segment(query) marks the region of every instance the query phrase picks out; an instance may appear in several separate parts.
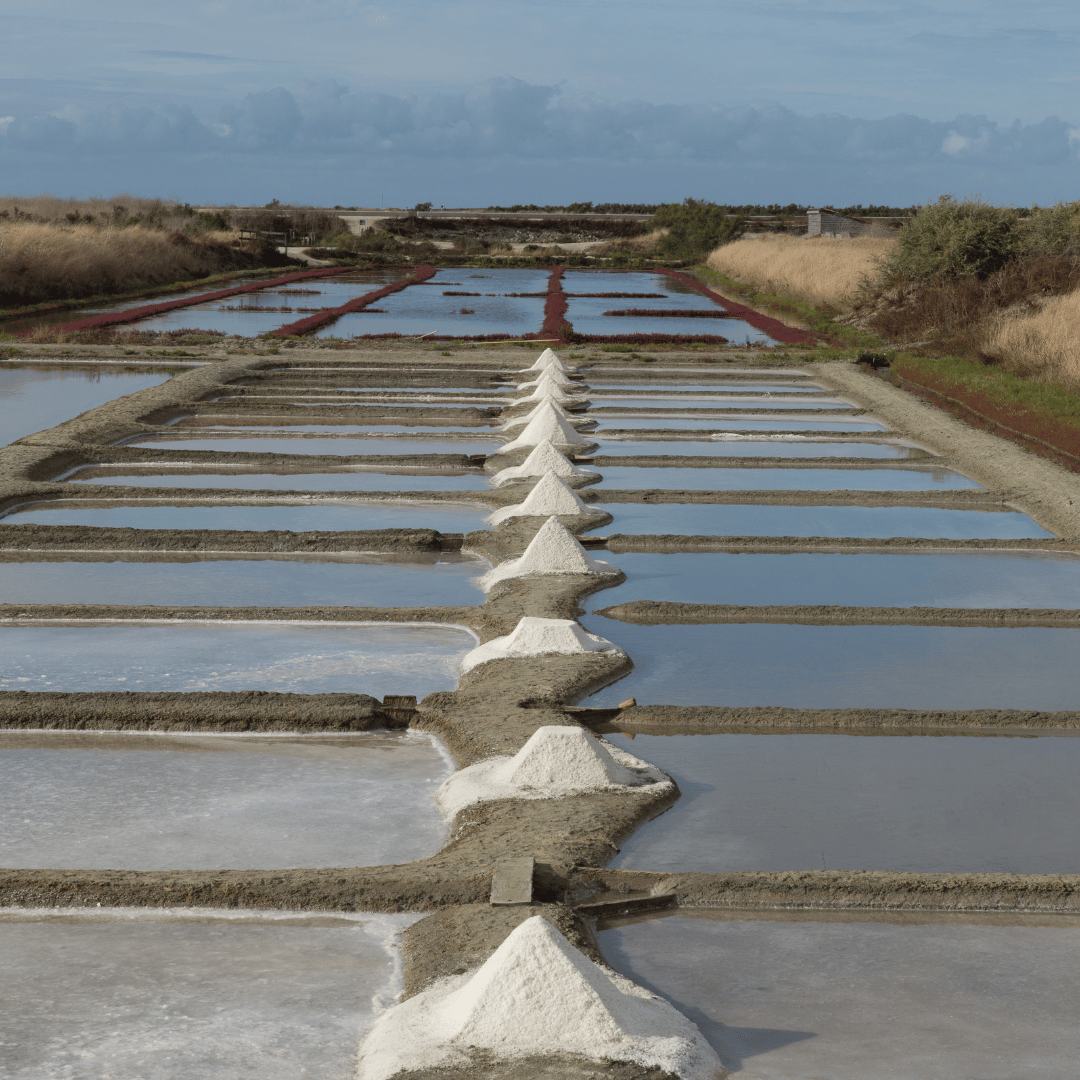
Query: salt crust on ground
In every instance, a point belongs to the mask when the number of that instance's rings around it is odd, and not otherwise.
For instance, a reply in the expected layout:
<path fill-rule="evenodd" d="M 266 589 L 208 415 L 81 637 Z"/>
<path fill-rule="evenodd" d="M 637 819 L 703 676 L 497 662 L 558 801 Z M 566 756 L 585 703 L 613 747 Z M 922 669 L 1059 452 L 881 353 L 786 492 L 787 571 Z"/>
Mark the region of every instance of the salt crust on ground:
<path fill-rule="evenodd" d="M 504 469 L 495 474 L 492 482 L 498 486 L 517 479 L 526 479 L 543 476 L 549 472 L 566 479 L 592 479 L 601 475 L 597 472 L 575 465 L 548 440 L 544 439 L 536 446 L 521 465 Z"/>
<path fill-rule="evenodd" d="M 358 1080 L 387 1080 L 399 1071 L 468 1064 L 470 1047 L 487 1049 L 506 1060 L 536 1054 L 577 1054 L 595 1061 L 614 1060 L 661 1068 L 686 1080 L 715 1080 L 724 1074 L 720 1061 L 696 1027 L 667 1001 L 587 958 L 541 915 L 521 923 L 475 973 L 448 977 L 382 1015 L 360 1045 Z"/>
<path fill-rule="evenodd" d="M 501 426 L 500 431 L 510 431 L 519 427 L 524 427 L 550 410 L 565 422 L 575 427 L 588 426 L 595 423 L 595 419 L 582 415 L 571 416 L 562 405 L 550 399 L 546 399 L 535 405 L 529 413 L 506 420 Z"/>
<path fill-rule="evenodd" d="M 520 557 L 501 563 L 479 579 L 479 585 L 486 592 L 499 581 L 518 577 L 566 574 L 582 574 L 598 576 L 616 575 L 620 572 L 611 564 L 592 558 L 558 517 L 552 516 L 541 527 Z"/>
<path fill-rule="evenodd" d="M 604 513 L 599 508 L 587 505 L 554 471 L 549 471 L 537 482 L 522 503 L 500 508 L 486 518 L 487 522 L 493 526 L 512 518 L 524 516 L 573 515 L 582 515 Z"/>
<path fill-rule="evenodd" d="M 522 448 L 536 446 L 547 440 L 560 449 L 596 445 L 594 441 L 580 434 L 564 417 L 554 405 L 548 403 L 543 405 L 514 440 L 503 445 L 498 452 L 503 453 Z"/>
<path fill-rule="evenodd" d="M 525 616 L 510 634 L 495 638 L 467 653 L 460 663 L 463 672 L 489 660 L 518 657 L 531 657 L 549 654 L 575 654 L 602 652 L 624 655 L 622 650 L 604 638 L 587 633 L 575 620 Z"/>
<path fill-rule="evenodd" d="M 673 783 L 658 769 L 579 727 L 547 726 L 538 729 L 516 755 L 491 758 L 456 772 L 435 793 L 436 802 L 448 822 L 464 808 L 478 802 L 505 799 L 535 800 L 561 798 L 582 794 L 646 788 L 655 793 L 674 788 Z"/>
<path fill-rule="evenodd" d="M 576 366 L 566 365 L 554 351 L 547 347 L 529 368 L 523 370 L 542 370 L 549 366 L 555 366 L 561 371 L 567 371 L 576 370 Z"/>

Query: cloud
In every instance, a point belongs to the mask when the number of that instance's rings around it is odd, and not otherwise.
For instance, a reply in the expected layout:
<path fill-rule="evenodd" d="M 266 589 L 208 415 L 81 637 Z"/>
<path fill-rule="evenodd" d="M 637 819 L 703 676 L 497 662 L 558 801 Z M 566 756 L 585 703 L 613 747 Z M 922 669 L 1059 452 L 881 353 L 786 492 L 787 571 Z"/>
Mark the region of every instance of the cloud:
<path fill-rule="evenodd" d="M 760 184 L 762 176 L 785 179 L 791 198 L 805 197 L 814 183 L 824 190 L 837 177 L 862 184 L 867 201 L 886 179 L 891 190 L 907 179 L 913 200 L 944 190 L 967 190 L 969 181 L 991 199 L 993 185 L 1023 184 L 1043 170 L 1039 183 L 1061 183 L 1066 198 L 1079 178 L 1076 126 L 1056 118 L 1002 126 L 982 116 L 963 115 L 941 122 L 903 114 L 872 121 L 830 113 L 804 116 L 779 105 L 656 104 L 565 93 L 558 88 L 501 76 L 449 94 L 404 95 L 352 90 L 334 81 L 306 82 L 292 89 L 277 87 L 252 93 L 226 107 L 216 120 L 201 119 L 188 106 L 168 105 L 153 109 L 115 106 L 82 115 L 71 109 L 44 116 L 10 117 L 0 122 L 0 158 L 45 152 L 73 159 L 122 154 L 153 161 L 155 155 L 200 155 L 232 161 L 238 175 L 257 158 L 303 165 L 305 160 L 332 159 L 342 167 L 402 175 L 424 161 L 484 170 L 491 176 L 533 166 L 544 171 L 587 165 L 601 178 L 605 169 L 645 169 L 652 176 L 693 167 L 693 175 L 723 178 L 730 202 L 754 196 L 731 191 L 731 184 Z M 1032 197 L 1048 198 L 1041 187 Z"/>

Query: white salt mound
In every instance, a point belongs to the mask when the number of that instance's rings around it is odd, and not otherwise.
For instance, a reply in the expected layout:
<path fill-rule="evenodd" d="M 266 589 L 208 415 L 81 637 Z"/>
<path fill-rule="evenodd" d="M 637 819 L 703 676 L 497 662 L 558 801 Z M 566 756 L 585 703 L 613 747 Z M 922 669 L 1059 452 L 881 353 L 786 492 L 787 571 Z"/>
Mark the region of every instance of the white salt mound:
<path fill-rule="evenodd" d="M 588 633 L 574 620 L 551 619 L 527 616 L 522 618 L 511 634 L 495 638 L 469 652 L 461 661 L 461 670 L 465 672 L 489 660 L 555 654 L 573 655 L 595 652 L 606 652 L 623 656 L 623 651 L 605 639 Z"/>
<path fill-rule="evenodd" d="M 647 788 L 654 794 L 672 788 L 672 782 L 658 769 L 578 727 L 549 726 L 538 729 L 516 755 L 495 757 L 458 771 L 436 790 L 435 799 L 446 820 L 451 821 L 464 808 L 478 802 L 514 798 L 530 800 L 562 798 L 581 794 Z"/>
<path fill-rule="evenodd" d="M 596 421 L 584 416 L 572 416 L 566 412 L 564 407 L 551 399 L 546 399 L 537 403 L 529 413 L 506 420 L 501 426 L 500 430 L 507 431 L 525 427 L 540 415 L 547 415 L 548 409 L 565 422 L 573 427 L 588 426 Z"/>
<path fill-rule="evenodd" d="M 511 518 L 524 516 L 577 515 L 596 514 L 605 512 L 597 507 L 588 505 L 553 471 L 545 474 L 535 485 L 522 503 L 500 508 L 486 518 L 490 525 L 496 525 Z"/>
<path fill-rule="evenodd" d="M 538 383 L 545 379 L 551 380 L 563 390 L 583 390 L 588 388 L 582 382 L 576 381 L 568 377 L 565 372 L 554 366 L 550 366 L 543 369 L 537 378 L 518 385 L 518 392 L 524 392 L 535 387 Z"/>
<path fill-rule="evenodd" d="M 552 473 L 565 479 L 592 479 L 600 476 L 597 472 L 572 464 L 567 457 L 552 444 L 550 440 L 545 439 L 538 444 L 520 466 L 506 468 L 498 472 L 493 478 L 493 482 L 498 486 L 517 479 L 526 479 Z"/>
<path fill-rule="evenodd" d="M 584 400 L 581 396 L 568 393 L 553 382 L 544 382 L 531 393 L 514 401 L 514 406 L 551 400 L 563 405 L 577 405 L 582 404 Z"/>
<path fill-rule="evenodd" d="M 499 581 L 520 577 L 565 574 L 616 575 L 620 572 L 610 564 L 591 557 L 558 517 L 552 515 L 539 530 L 520 557 L 499 564 L 479 579 L 479 586 L 486 592 Z"/>
<path fill-rule="evenodd" d="M 554 351 L 549 348 L 545 349 L 529 368 L 524 370 L 541 370 L 549 366 L 553 366 L 562 371 L 574 370 L 574 368 L 565 364 Z"/>
<path fill-rule="evenodd" d="M 695 1026 L 665 1000 L 587 958 L 541 915 L 522 922 L 479 969 L 471 974 L 451 976 L 383 1014 L 360 1044 L 358 1080 L 387 1080 L 399 1071 L 468 1064 L 470 1048 L 487 1049 L 503 1060 L 549 1053 L 574 1053 L 595 1061 L 613 1060 L 660 1068 L 686 1080 L 715 1080 L 724 1075 L 720 1061 Z"/>
<path fill-rule="evenodd" d="M 515 439 L 503 445 L 498 452 L 503 453 L 521 448 L 534 447 L 546 440 L 561 449 L 596 445 L 592 440 L 580 434 L 557 408 L 550 403 L 545 403 L 535 414 Z"/>

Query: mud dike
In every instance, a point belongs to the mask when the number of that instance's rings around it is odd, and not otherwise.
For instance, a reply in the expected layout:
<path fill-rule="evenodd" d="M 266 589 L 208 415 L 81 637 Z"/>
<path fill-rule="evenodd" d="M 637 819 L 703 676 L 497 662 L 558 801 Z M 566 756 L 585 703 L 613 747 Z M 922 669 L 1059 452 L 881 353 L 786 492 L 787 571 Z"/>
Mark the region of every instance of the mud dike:
<path fill-rule="evenodd" d="M 1080 731 L 1074 647 L 1080 633 L 1080 487 L 1073 474 L 935 411 L 855 366 L 758 351 L 717 361 L 673 351 L 648 364 L 620 357 L 472 347 L 452 355 L 399 347 L 336 352 L 298 347 L 274 356 L 205 354 L 201 365 L 0 450 L 0 537 L 9 588 L 0 626 L 14 660 L 0 696 L 4 748 L 34 752 L 0 884 L 9 925 L 221 925 L 227 940 L 258 952 L 289 919 L 345 927 L 370 914 L 388 934 L 403 928 L 401 979 L 372 1007 L 289 1003 L 296 1025 L 352 1024 L 349 1073 L 366 1080 L 472 1077 L 782 1077 L 955 1076 L 991 1060 L 1049 1069 L 1068 1059 L 1068 1014 L 1047 1006 L 1025 1036 L 1007 1025 L 1012 984 L 1066 1002 L 1077 977 L 1057 960 L 1080 940 L 1073 736 Z M 208 805 L 248 779 L 241 763 L 213 772 L 209 750 L 235 735 L 280 736 L 279 765 L 252 764 L 253 805 L 219 804 L 206 847 L 224 844 L 232 818 L 260 819 L 283 863 L 247 870 L 219 852 L 195 870 L 175 868 L 192 851 L 167 826 L 193 811 L 172 797 L 182 781 Z M 135 768 L 111 788 L 144 800 L 130 823 L 93 801 L 89 765 L 49 781 L 50 814 L 82 783 L 80 802 L 47 837 L 35 824 L 50 753 L 159 748 L 181 734 L 209 757 L 186 778 L 156 782 Z M 360 789 L 336 772 L 367 731 L 384 756 Z M 314 747 L 320 774 L 303 784 L 284 759 Z M 342 1071 L 322 1058 L 312 1035 L 309 1067 L 327 1077 Z M 56 852 L 60 868 L 37 865 L 34 851 Z"/>

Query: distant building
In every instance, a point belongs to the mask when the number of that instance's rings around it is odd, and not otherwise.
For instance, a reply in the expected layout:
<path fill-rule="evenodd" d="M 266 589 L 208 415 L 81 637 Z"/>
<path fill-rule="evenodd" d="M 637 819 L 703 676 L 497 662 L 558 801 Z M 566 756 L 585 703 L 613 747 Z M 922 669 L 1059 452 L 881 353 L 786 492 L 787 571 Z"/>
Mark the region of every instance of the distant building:
<path fill-rule="evenodd" d="M 854 237 L 868 234 L 874 226 L 867 222 L 841 214 L 829 208 L 808 210 L 808 236 Z"/>

